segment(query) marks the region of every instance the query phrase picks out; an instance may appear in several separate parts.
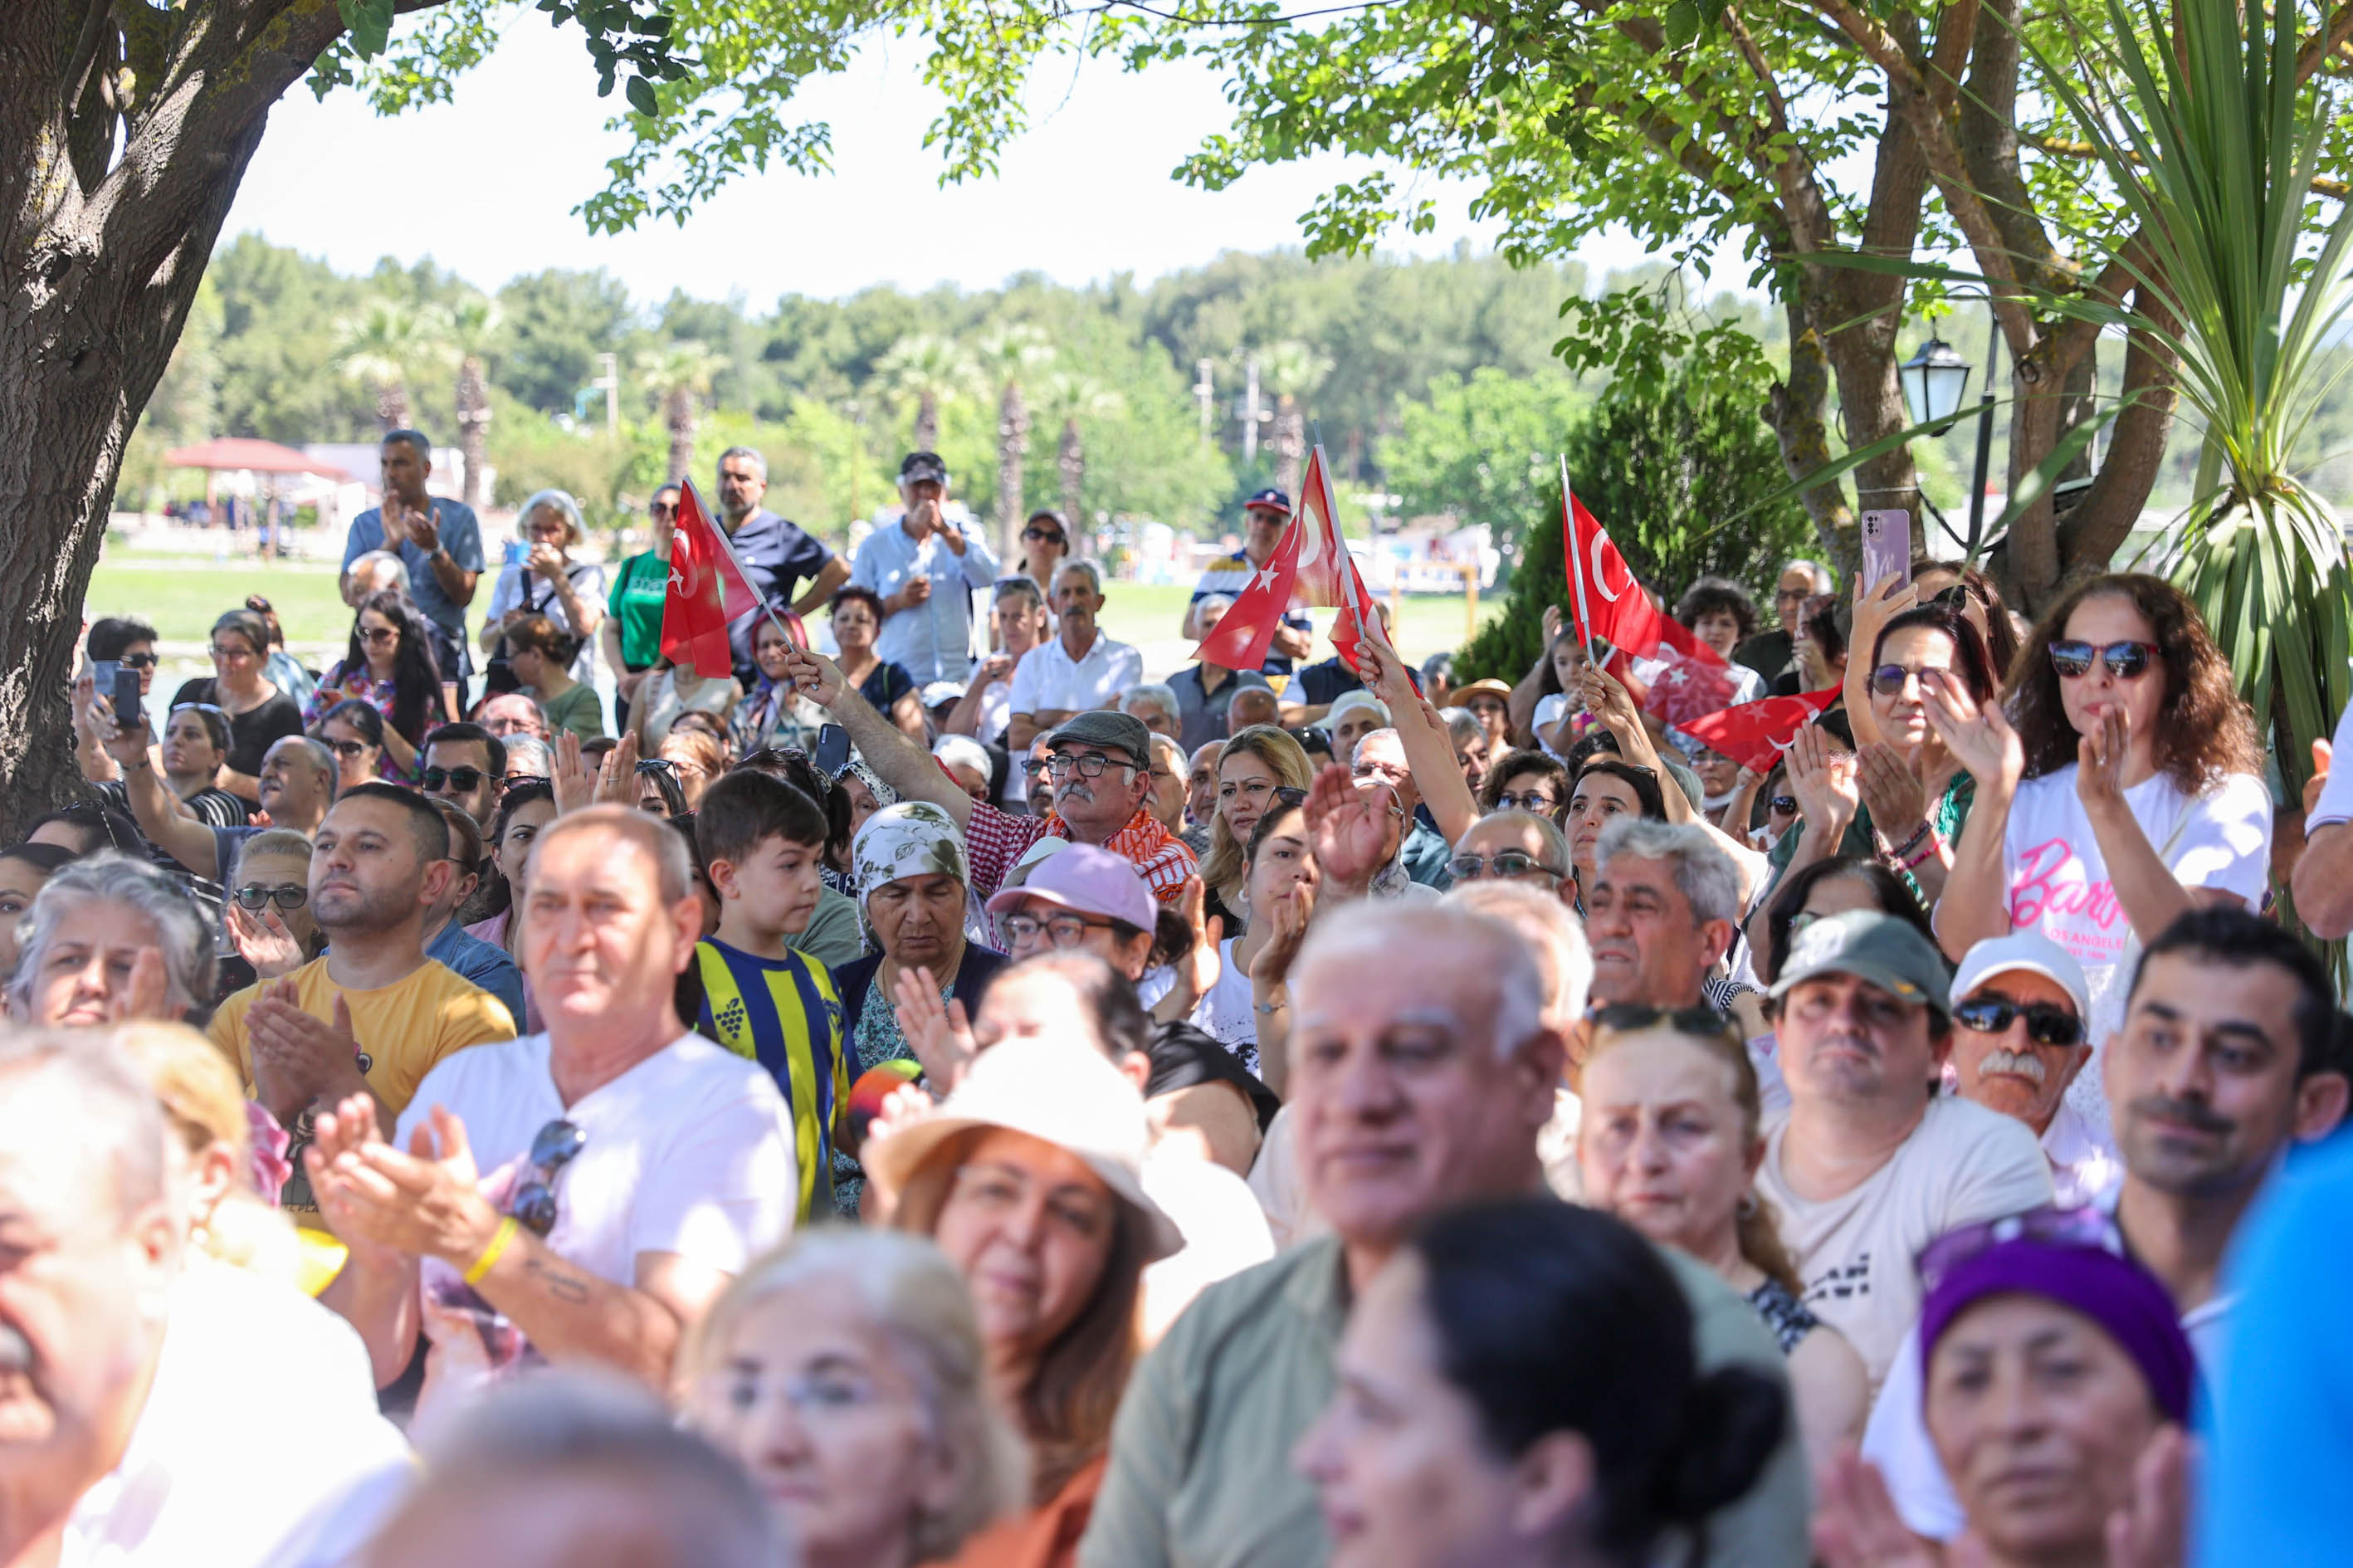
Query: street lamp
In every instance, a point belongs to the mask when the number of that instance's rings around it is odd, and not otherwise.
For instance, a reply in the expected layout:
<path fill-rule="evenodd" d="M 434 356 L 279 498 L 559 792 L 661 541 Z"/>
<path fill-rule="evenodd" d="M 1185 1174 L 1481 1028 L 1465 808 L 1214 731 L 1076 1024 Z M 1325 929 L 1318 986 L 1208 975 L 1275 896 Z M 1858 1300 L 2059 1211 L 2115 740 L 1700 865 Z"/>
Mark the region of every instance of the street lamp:
<path fill-rule="evenodd" d="M 1953 347 L 1934 335 L 1899 367 L 1899 376 L 1908 411 L 1915 425 L 1950 419 L 1958 410 L 1972 367 Z"/>

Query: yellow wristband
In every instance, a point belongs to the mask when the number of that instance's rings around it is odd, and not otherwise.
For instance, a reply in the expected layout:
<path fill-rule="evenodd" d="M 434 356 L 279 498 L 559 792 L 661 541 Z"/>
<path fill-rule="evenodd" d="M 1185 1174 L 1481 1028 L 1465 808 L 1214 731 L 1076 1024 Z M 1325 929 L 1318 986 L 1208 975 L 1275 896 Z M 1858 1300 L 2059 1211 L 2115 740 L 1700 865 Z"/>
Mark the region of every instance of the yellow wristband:
<path fill-rule="evenodd" d="M 493 1267 L 512 1238 L 518 1227 L 518 1221 L 511 1215 L 504 1218 L 480 1257 L 463 1274 L 464 1282 L 470 1287 L 478 1285 Z"/>

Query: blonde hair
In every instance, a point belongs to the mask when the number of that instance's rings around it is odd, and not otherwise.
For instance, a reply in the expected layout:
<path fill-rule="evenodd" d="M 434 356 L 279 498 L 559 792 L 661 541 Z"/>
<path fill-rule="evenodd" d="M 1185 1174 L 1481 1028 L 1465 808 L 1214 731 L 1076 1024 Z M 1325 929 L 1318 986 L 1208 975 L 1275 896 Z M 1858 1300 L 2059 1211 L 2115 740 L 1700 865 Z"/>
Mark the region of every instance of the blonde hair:
<path fill-rule="evenodd" d="M 1596 1021 L 1587 1067 L 1619 1041 L 1662 1029 L 1713 1056 L 1730 1071 L 1731 1096 L 1741 1116 L 1743 1149 L 1752 1148 L 1761 1133 L 1761 1095 L 1755 1064 L 1729 1020 L 1722 1031 L 1704 1034 L 1676 1027 L 1664 1016 L 1640 1029 L 1617 1030 Z M 1735 1217 L 1736 1245 L 1743 1259 L 1800 1297 L 1805 1288 L 1778 1231 L 1778 1216 L 1771 1202 L 1756 1191 L 1753 1181 L 1745 1192 Z"/>
<path fill-rule="evenodd" d="M 1226 762 L 1241 754 L 1256 758 L 1274 773 L 1281 786 L 1305 790 L 1311 782 L 1312 771 L 1305 751 L 1293 736 L 1277 726 L 1261 725 L 1245 727 L 1225 742 L 1217 765 L 1220 775 Z M 1221 811 L 1212 810 L 1209 850 L 1201 861 L 1199 873 L 1207 887 L 1219 890 L 1236 885 L 1243 875 L 1244 845 L 1234 840 Z"/>
<path fill-rule="evenodd" d="M 690 1385 L 720 1367 L 742 1320 L 754 1304 L 791 1286 L 819 1280 L 848 1286 L 866 1317 L 891 1342 L 921 1390 L 933 1437 L 955 1465 L 959 1487 L 955 1500 L 940 1512 L 920 1515 L 910 1531 L 913 1560 L 925 1562 L 954 1557 L 969 1536 L 1022 1505 L 1028 1468 L 1021 1439 L 987 1389 L 985 1350 L 967 1287 L 947 1259 L 926 1239 L 900 1232 L 830 1224 L 807 1230 L 751 1263 L 724 1290 L 690 1332 L 680 1365 L 683 1383 Z"/>
<path fill-rule="evenodd" d="M 227 1150 L 238 1179 L 207 1214 L 197 1216 L 191 1242 L 216 1260 L 253 1272 L 294 1282 L 301 1278 L 300 1247 L 291 1224 L 277 1208 L 262 1200 L 250 1185 L 251 1135 L 246 1102 L 237 1076 L 217 1047 L 193 1028 L 179 1023 L 142 1021 L 119 1025 L 112 1035 L 156 1096 L 171 1131 L 192 1157 L 218 1145 Z"/>

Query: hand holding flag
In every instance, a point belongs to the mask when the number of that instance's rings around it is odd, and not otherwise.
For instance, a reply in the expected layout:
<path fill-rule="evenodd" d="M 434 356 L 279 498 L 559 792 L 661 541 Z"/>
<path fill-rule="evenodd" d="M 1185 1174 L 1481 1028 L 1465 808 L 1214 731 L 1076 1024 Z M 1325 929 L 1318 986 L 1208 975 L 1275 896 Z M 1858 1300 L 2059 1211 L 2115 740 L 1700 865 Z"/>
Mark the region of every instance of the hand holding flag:
<path fill-rule="evenodd" d="M 763 609 L 763 600 L 752 586 L 725 534 L 712 520 L 691 482 L 685 481 L 676 514 L 660 641 L 662 655 L 700 678 L 719 678 L 732 673 L 733 657 L 728 640 L 729 624 Z M 795 646 L 806 646 L 806 637 L 794 635 L 797 627 L 776 622 Z"/>

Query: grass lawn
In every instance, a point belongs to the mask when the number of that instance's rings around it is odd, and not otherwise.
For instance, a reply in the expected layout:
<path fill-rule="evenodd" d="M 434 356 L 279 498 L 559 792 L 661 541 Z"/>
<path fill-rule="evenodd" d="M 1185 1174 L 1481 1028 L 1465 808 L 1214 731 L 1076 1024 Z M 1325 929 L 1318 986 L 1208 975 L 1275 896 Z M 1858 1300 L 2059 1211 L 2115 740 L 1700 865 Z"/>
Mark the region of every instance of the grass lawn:
<path fill-rule="evenodd" d="M 200 558 L 121 551 L 99 564 L 85 604 L 88 617 L 137 613 L 154 623 L 165 643 L 185 645 L 167 652 L 166 671 L 183 676 L 209 672 L 200 650 L 216 618 L 256 592 L 269 598 L 298 655 L 319 668 L 340 654 L 349 632 L 349 614 L 339 596 L 334 568 L 310 563 L 264 565 L 251 560 L 215 562 Z M 1176 635 L 1190 590 L 1183 586 L 1116 584 L 1110 585 L 1103 626 L 1112 637 L 1143 648 L 1149 672 L 1163 676 L 1182 665 L 1190 649 Z M 1464 600 L 1456 596 L 1407 598 L 1397 615 L 1399 652 L 1415 664 L 1433 652 L 1461 647 L 1465 636 Z M 1502 598 L 1483 597 L 1479 606 L 1482 624 L 1501 610 Z M 1334 611 L 1312 611 L 1320 630 L 1329 625 Z M 1316 657 L 1329 656 L 1329 647 L 1319 636 Z"/>

